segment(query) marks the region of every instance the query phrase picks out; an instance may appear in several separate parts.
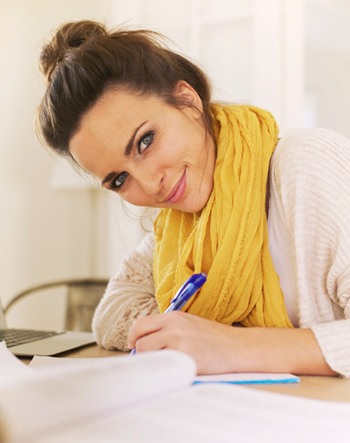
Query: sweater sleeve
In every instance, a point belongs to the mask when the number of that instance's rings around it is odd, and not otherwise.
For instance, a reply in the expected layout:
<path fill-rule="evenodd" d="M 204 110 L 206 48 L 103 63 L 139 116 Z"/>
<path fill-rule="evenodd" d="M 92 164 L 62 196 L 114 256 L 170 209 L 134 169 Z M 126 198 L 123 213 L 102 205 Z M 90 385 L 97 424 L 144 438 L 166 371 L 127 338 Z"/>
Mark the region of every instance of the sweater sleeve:
<path fill-rule="evenodd" d="M 272 165 L 274 185 L 277 190 L 281 217 L 288 233 L 292 254 L 291 261 L 296 287 L 299 315 L 299 323 L 301 327 L 310 327 L 313 331 L 328 364 L 335 372 L 350 378 L 350 141 L 344 137 L 331 131 L 323 129 L 306 130 L 288 132 L 280 141 Z"/>
<path fill-rule="evenodd" d="M 92 323 L 92 327 L 97 343 L 106 349 L 127 351 L 127 337 L 129 329 L 135 319 L 148 315 L 155 314 L 159 312 L 157 303 L 155 297 L 155 292 L 153 280 L 153 261 L 154 239 L 153 234 L 147 234 L 137 249 L 131 252 L 123 262 L 120 271 L 115 277 L 110 280 L 105 293 L 95 311 Z"/>

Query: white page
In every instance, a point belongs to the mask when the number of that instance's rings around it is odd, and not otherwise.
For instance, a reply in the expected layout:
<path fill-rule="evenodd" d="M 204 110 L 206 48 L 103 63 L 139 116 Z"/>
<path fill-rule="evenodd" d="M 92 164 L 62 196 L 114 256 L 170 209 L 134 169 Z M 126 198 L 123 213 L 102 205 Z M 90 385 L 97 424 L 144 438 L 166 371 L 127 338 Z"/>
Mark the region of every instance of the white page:
<path fill-rule="evenodd" d="M 49 431 L 45 434 L 37 435 L 34 443 L 102 443 L 106 442 L 151 443 L 157 442 L 178 443 L 211 443 L 217 441 L 221 443 L 240 441 L 247 443 L 308 443 L 313 440 L 319 443 L 327 443 L 335 441 L 339 443 L 349 443 L 350 404 L 318 401 L 252 390 L 230 385 L 199 385 L 162 396 L 149 397 L 147 402 L 141 399 L 125 407 L 113 405 L 80 421 L 73 421 L 57 428 L 56 432 Z M 107 364 L 108 359 L 94 359 L 93 365 L 97 368 L 100 362 Z M 50 399 L 57 414 L 57 393 Z M 125 387 L 134 377 L 123 379 Z M 23 439 L 26 443 L 31 441 L 29 435 L 25 435 Z M 63 367 L 59 364 L 53 371 L 62 371 Z M 81 371 L 81 367 L 85 359 L 81 359 L 77 371 Z M 75 398 L 75 392 L 69 392 L 69 398 Z M 66 414 L 70 414 L 70 405 L 66 405 Z M 119 361 L 129 357 L 115 357 Z M 134 361 L 142 354 L 130 358 Z M 159 379 L 158 374 L 154 372 L 155 380 Z M 177 367 L 177 360 L 171 363 Z M 147 383 L 147 375 L 142 382 Z"/>
<path fill-rule="evenodd" d="M 125 355 L 121 354 L 116 354 L 116 356 L 107 357 L 99 358 L 98 357 L 94 358 L 65 357 L 40 356 L 34 356 L 29 364 L 30 368 L 40 368 L 50 366 L 55 366 L 60 365 L 58 366 L 80 367 L 84 367 L 88 363 L 92 363 L 101 360 L 106 360 L 122 357 L 129 356 L 126 352 Z"/>
<path fill-rule="evenodd" d="M 35 441 L 41 435 L 57 433 L 61 428 L 66 428 L 80 420 L 90 421 L 112 409 L 115 413 L 133 406 L 137 403 L 178 390 L 190 385 L 196 373 L 196 367 L 194 362 L 188 355 L 175 351 L 160 351 L 146 353 L 135 356 L 126 356 L 103 359 L 96 359 L 74 368 L 58 366 L 43 368 L 39 370 L 30 372 L 36 374 L 28 381 L 27 377 L 18 378 L 15 383 L 0 383 L 0 409 L 6 419 L 8 427 L 16 441 L 30 442 Z"/>
<path fill-rule="evenodd" d="M 222 383 L 245 384 L 260 384 L 291 383 L 299 382 L 299 378 L 291 374 L 281 373 L 228 373 L 226 374 L 204 375 L 195 377 L 194 382 L 197 383 Z M 84 365 L 84 361 L 92 361 L 96 359 L 65 358 L 40 356 L 35 356 L 29 365 L 33 368 L 40 368 L 45 366 L 66 365 L 79 367 L 79 366 Z"/>
<path fill-rule="evenodd" d="M 146 443 L 211 443 L 215 442 L 224 443 L 242 442 L 247 443 L 332 443 L 349 443 L 350 404 L 319 401 L 259 391 L 231 385 L 199 385 L 166 396 L 146 405 L 142 405 L 118 414 L 109 413 L 98 421 L 93 421 L 72 429 L 67 429 L 59 435 L 36 441 L 36 443 L 105 443 L 109 442 Z"/>
<path fill-rule="evenodd" d="M 30 374 L 32 372 L 31 369 L 10 352 L 7 347 L 5 341 L 0 341 L 0 382 L 8 382 L 19 377 Z"/>

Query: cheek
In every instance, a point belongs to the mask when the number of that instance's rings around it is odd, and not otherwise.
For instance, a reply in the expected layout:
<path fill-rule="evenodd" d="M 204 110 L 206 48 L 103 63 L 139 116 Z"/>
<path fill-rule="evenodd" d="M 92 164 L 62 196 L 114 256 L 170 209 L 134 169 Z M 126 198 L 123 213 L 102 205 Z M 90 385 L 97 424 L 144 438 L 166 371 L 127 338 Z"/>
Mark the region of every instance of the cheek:
<path fill-rule="evenodd" d="M 117 194 L 121 197 L 120 198 L 131 204 L 135 206 L 145 206 L 150 203 L 147 199 L 147 196 L 139 186 L 135 183 L 134 183 L 130 185 L 129 185 L 127 190 L 123 191 L 124 192 Z"/>
<path fill-rule="evenodd" d="M 193 144 L 194 140 L 188 137 L 178 138 L 180 137 L 175 138 L 171 139 L 163 149 L 161 157 L 159 157 L 157 163 L 159 168 L 167 168 L 186 163 L 192 163 L 195 159 L 193 153 Z"/>

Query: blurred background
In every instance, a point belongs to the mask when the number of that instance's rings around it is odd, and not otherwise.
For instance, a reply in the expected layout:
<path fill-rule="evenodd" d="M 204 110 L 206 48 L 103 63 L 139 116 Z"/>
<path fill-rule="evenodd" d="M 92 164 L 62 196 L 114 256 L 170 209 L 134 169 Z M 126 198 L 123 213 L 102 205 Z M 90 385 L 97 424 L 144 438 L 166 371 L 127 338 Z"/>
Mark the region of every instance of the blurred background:
<path fill-rule="evenodd" d="M 124 255 L 138 243 L 144 234 L 140 210 L 123 206 L 115 195 L 109 195 L 81 177 L 41 146 L 35 134 L 34 116 L 44 89 L 44 81 L 38 69 L 38 57 L 42 46 L 62 22 L 90 19 L 101 21 L 110 26 L 150 28 L 161 32 L 171 39 L 173 48 L 201 65 L 213 81 L 214 99 L 262 106 L 273 112 L 279 123 L 281 134 L 293 127 L 326 126 L 350 137 L 348 113 L 350 106 L 350 3 L 346 0 L 183 0 L 172 1 L 160 0 L 0 0 L 0 263 L 0 296 L 3 304 L 28 286 L 59 279 L 112 276 L 117 271 Z M 20 325 L 44 323 L 49 310 L 55 312 L 55 304 L 50 301 L 20 315 L 12 322 Z"/>

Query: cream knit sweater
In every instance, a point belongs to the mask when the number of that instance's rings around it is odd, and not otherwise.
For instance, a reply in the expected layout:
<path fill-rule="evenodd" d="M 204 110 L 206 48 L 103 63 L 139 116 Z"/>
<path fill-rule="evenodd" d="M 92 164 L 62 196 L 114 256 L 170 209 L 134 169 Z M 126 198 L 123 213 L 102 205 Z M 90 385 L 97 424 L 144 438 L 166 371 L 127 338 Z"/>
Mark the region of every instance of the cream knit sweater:
<path fill-rule="evenodd" d="M 284 277 L 283 272 L 279 273 L 282 286 L 297 303 L 296 326 L 312 328 L 327 362 L 333 370 L 344 376 L 350 377 L 350 141 L 338 134 L 324 129 L 291 131 L 281 138 L 273 157 L 270 170 L 270 203 L 274 208 L 284 233 L 286 248 L 282 250 L 286 259 L 285 263 L 275 263 L 277 271 L 288 264 L 288 278 Z M 107 290 L 96 310 L 93 321 L 93 329 L 98 343 L 105 348 L 127 350 L 126 340 L 129 327 L 136 318 L 158 312 L 152 273 L 154 241 L 153 234 L 148 234 L 137 249 L 127 256 L 118 274 L 110 280 Z"/>

